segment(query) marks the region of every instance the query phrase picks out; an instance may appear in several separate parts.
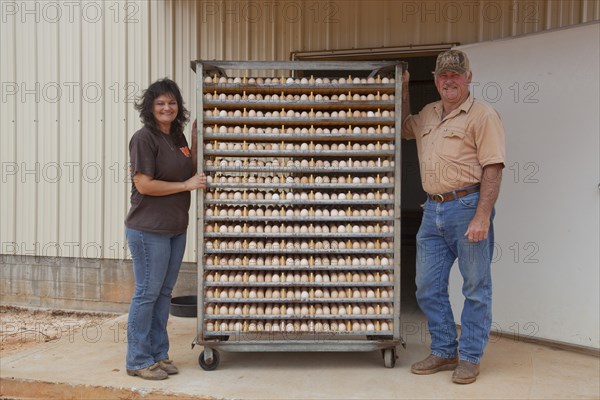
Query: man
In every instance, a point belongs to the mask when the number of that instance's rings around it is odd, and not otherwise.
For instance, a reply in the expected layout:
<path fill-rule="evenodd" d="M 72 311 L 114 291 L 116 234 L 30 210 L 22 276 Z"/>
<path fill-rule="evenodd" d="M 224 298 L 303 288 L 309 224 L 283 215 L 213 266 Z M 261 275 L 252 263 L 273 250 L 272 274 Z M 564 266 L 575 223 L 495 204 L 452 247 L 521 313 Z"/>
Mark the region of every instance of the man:
<path fill-rule="evenodd" d="M 446 370 L 454 370 L 452 382 L 465 384 L 474 382 L 479 373 L 479 364 L 489 337 L 492 305 L 491 262 L 494 243 L 493 219 L 495 202 L 498 196 L 505 159 L 504 132 L 499 116 L 490 106 L 473 98 L 469 91 L 472 75 L 466 54 L 457 50 L 449 50 L 438 55 L 434 74 L 436 87 L 441 97 L 440 101 L 429 104 L 417 115 L 410 115 L 408 91 L 409 72 L 404 72 L 403 83 L 402 138 L 416 139 L 423 188 L 427 193 L 422 222 L 417 235 L 417 251 L 416 270 L 417 300 L 428 321 L 428 326 L 431 336 L 431 354 L 423 360 L 412 365 L 411 372 L 424 375 Z M 448 281 L 451 268 L 456 258 L 464 281 L 462 291 L 465 298 L 461 319 L 461 332 L 459 341 L 448 295 Z"/>

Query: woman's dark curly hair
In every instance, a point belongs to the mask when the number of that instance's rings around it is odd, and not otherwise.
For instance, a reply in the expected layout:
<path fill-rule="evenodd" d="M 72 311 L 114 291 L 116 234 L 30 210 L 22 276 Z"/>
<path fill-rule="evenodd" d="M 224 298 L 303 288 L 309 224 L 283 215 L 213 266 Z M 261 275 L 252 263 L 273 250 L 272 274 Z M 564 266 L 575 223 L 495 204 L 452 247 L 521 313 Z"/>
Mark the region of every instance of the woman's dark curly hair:
<path fill-rule="evenodd" d="M 158 97 L 165 94 L 171 95 L 176 99 L 178 106 L 178 113 L 170 128 L 170 133 L 174 144 L 179 145 L 183 145 L 183 129 L 185 125 L 189 120 L 190 113 L 184 106 L 182 95 L 178 85 L 172 80 L 165 78 L 152 83 L 141 95 L 135 105 L 136 110 L 140 112 L 140 118 L 144 125 L 150 129 L 153 133 L 161 133 L 154 116 L 153 111 L 154 100 Z"/>

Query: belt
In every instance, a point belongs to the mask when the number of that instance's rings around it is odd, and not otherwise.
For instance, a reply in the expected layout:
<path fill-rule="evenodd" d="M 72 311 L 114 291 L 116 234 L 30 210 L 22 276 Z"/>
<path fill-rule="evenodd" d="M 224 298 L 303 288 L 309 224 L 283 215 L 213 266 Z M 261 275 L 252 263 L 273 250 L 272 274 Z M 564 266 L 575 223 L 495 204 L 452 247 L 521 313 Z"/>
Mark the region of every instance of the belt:
<path fill-rule="evenodd" d="M 428 193 L 428 197 L 433 201 L 440 203 L 457 199 L 472 193 L 479 192 L 480 188 L 480 184 L 476 184 L 476 185 L 463 188 L 452 191 L 432 195 Z"/>

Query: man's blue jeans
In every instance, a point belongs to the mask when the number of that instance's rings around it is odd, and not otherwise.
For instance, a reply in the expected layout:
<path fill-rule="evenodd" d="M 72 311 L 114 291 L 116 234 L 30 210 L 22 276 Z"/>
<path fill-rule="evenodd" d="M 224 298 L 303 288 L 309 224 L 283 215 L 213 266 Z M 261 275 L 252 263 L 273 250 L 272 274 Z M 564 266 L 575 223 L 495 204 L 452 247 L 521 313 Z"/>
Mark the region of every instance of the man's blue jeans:
<path fill-rule="evenodd" d="M 128 344 L 126 360 L 126 368 L 132 370 L 142 369 L 152 365 L 158 361 L 168 359 L 169 341 L 166 328 L 169 312 L 172 291 L 177 279 L 186 246 L 186 233 L 178 234 L 163 234 L 139 231 L 134 229 L 126 228 L 126 235 L 133 262 L 133 269 L 135 281 L 135 289 L 131 302 L 128 320 L 127 336 Z"/>
<path fill-rule="evenodd" d="M 417 235 L 416 294 L 418 303 L 428 320 L 428 326 L 431 336 L 431 353 L 444 358 L 452 358 L 459 354 L 460 359 L 475 363 L 479 363 L 488 340 L 491 325 L 492 307 L 491 263 L 494 245 L 493 212 L 490 221 L 490 227 L 487 239 L 476 243 L 469 242 L 464 235 L 475 213 L 479 198 L 479 193 L 472 193 L 461 198 L 441 203 L 437 203 L 428 198 L 423 207 L 424 212 L 422 222 Z M 461 319 L 460 346 L 457 340 L 456 327 L 449 300 L 448 284 L 451 267 L 457 258 L 460 272 L 464 281 L 462 292 L 465 298 Z"/>

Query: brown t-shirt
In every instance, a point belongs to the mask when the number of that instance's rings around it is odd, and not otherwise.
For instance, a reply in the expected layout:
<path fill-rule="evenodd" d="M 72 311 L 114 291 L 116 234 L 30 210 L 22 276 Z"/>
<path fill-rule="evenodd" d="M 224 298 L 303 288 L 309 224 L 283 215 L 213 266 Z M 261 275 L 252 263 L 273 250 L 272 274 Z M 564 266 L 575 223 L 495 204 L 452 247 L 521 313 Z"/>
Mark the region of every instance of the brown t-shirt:
<path fill-rule="evenodd" d="M 409 116 L 404 122 L 402 128 L 402 139 L 416 139 L 422 184 L 425 191 L 430 194 L 443 193 L 481 182 L 483 168 L 490 164 L 505 164 L 505 134 L 499 115 L 490 105 L 474 99 L 471 94 L 466 101 L 442 119 L 442 101 L 427 104 L 419 114 Z"/>
<path fill-rule="evenodd" d="M 132 177 L 138 172 L 157 180 L 173 182 L 182 182 L 190 178 L 194 173 L 190 150 L 183 136 L 184 146 L 176 146 L 169 135 L 154 133 L 145 127 L 135 133 L 129 142 L 130 158 L 130 173 Z M 125 221 L 125 225 L 130 228 L 142 231 L 177 234 L 185 232 L 188 225 L 190 201 L 190 192 L 186 191 L 165 196 L 141 195 L 132 181 L 131 198 L 131 207 Z"/>

